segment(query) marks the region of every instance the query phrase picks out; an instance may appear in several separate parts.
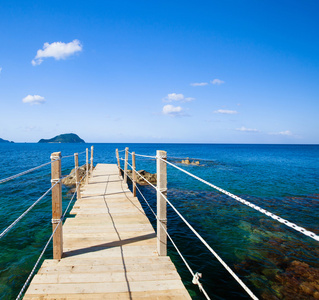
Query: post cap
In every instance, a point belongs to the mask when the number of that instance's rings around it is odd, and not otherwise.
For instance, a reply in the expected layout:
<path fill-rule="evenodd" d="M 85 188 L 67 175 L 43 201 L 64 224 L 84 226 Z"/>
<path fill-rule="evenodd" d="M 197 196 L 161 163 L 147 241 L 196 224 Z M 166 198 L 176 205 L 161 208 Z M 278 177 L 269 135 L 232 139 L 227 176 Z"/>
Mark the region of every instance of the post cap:
<path fill-rule="evenodd" d="M 162 150 L 157 150 L 156 155 L 157 157 L 162 158 L 167 158 L 167 152 Z"/>
<path fill-rule="evenodd" d="M 50 160 L 60 159 L 62 157 L 61 152 L 54 152 L 52 153 L 50 158 L 52 159 Z"/>

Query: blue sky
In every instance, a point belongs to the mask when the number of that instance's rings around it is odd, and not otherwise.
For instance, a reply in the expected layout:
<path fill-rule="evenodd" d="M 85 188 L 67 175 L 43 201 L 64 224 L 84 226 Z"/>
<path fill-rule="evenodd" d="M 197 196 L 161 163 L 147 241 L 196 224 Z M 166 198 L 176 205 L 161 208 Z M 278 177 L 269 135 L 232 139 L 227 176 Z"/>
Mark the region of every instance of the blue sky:
<path fill-rule="evenodd" d="M 1 1 L 0 8 L 0 137 L 18 142 L 36 142 L 42 138 L 49 138 L 62 133 L 75 132 L 87 142 L 175 142 L 206 143 L 319 143 L 319 33 L 319 1 L 89 1 L 12 1 Z"/>

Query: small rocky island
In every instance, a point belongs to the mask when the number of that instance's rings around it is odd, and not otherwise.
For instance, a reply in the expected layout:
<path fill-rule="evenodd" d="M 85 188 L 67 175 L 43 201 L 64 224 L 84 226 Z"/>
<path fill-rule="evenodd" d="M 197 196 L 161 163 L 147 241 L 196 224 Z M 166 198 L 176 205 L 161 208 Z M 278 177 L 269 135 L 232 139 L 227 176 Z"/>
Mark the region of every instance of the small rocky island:
<path fill-rule="evenodd" d="M 70 134 L 62 134 L 50 139 L 40 139 L 38 143 L 84 143 L 86 142 L 77 135 L 73 133 L 68 133 Z"/>
<path fill-rule="evenodd" d="M 1 138 L 0 139 L 0 143 L 15 143 L 13 141 L 5 140 Z"/>

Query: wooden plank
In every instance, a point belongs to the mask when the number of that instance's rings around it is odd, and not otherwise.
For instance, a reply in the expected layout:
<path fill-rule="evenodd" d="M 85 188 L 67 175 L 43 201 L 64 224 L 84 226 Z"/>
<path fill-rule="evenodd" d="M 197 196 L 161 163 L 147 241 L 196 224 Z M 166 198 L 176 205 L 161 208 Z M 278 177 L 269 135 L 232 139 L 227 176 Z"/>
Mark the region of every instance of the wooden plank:
<path fill-rule="evenodd" d="M 24 299 L 29 300 L 35 300 L 39 299 L 44 300 L 67 300 L 65 299 L 72 300 L 101 300 L 99 299 L 106 300 L 124 300 L 131 299 L 137 300 L 141 299 L 172 300 L 170 299 L 178 300 L 191 299 L 185 289 L 175 289 L 177 290 L 155 291 L 131 292 L 117 293 L 117 292 L 105 294 L 94 293 L 88 294 L 66 294 L 60 295 L 56 294 L 46 295 L 41 295 L 41 298 L 37 295 L 30 294 L 25 296 Z"/>
<path fill-rule="evenodd" d="M 67 266 L 82 265 L 88 265 L 92 266 L 97 265 L 117 265 L 115 264 L 123 265 L 123 258 L 104 258 L 103 260 L 96 258 L 88 258 L 84 260 L 76 257 L 66 257 L 61 260 L 48 259 L 43 262 L 42 267 L 49 266 L 63 265 Z M 125 257 L 125 265 L 134 265 L 141 264 L 141 265 L 148 264 L 146 265 L 155 264 L 166 264 L 173 265 L 169 257 L 167 256 L 150 256 L 146 257 Z"/>
<path fill-rule="evenodd" d="M 31 294 L 65 294 L 67 293 L 72 294 L 99 293 L 114 293 L 114 291 L 120 292 L 127 292 L 129 290 L 133 292 L 152 291 L 157 290 L 161 290 L 180 289 L 184 287 L 181 280 L 163 280 L 159 281 L 155 280 L 153 281 L 144 281 L 130 282 L 128 287 L 127 282 L 122 282 L 84 283 L 64 284 L 60 283 L 56 284 L 37 284 L 35 283 L 31 285 L 27 291 Z"/>
<path fill-rule="evenodd" d="M 179 280 L 180 278 L 175 270 L 170 272 L 164 272 L 161 268 L 160 270 L 144 272 L 137 271 L 133 272 L 110 272 L 104 273 L 100 272 L 91 274 L 87 277 L 87 273 L 78 273 L 46 274 L 39 274 L 34 277 L 33 283 L 40 284 L 66 283 L 81 283 L 118 282 L 123 282 L 127 281 L 131 282 L 136 281 L 175 280 Z"/>

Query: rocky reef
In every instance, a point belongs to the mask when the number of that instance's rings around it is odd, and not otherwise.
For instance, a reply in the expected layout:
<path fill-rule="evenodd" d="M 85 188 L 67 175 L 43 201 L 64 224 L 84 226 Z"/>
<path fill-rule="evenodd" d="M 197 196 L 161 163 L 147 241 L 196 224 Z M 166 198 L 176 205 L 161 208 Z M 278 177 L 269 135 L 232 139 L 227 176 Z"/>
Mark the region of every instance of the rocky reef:
<path fill-rule="evenodd" d="M 185 158 L 187 159 L 179 161 L 177 162 L 179 163 L 187 165 L 194 165 L 199 166 L 200 164 L 200 162 L 198 161 L 192 160 L 192 162 L 189 158 Z"/>
<path fill-rule="evenodd" d="M 157 182 L 157 174 L 153 174 L 144 170 L 140 170 L 136 172 L 138 172 L 140 175 L 138 175 L 137 173 L 137 183 L 141 185 L 149 185 L 148 182 L 147 182 L 148 181 L 153 184 L 156 184 Z M 130 178 L 131 177 L 132 179 L 132 170 L 128 170 L 127 172 Z M 147 181 L 144 180 L 142 177 L 143 176 L 144 177 Z"/>
<path fill-rule="evenodd" d="M 72 169 L 70 173 L 70 176 L 66 177 L 62 179 L 62 184 L 63 184 L 68 187 L 73 188 L 71 187 L 75 187 L 76 183 L 76 180 L 75 169 Z M 82 165 L 84 166 L 79 167 L 79 176 L 80 180 L 85 176 L 86 172 L 86 165 Z M 83 180 L 81 184 L 83 184 L 84 181 Z M 89 166 L 89 171 L 90 169 L 90 163 Z"/>

